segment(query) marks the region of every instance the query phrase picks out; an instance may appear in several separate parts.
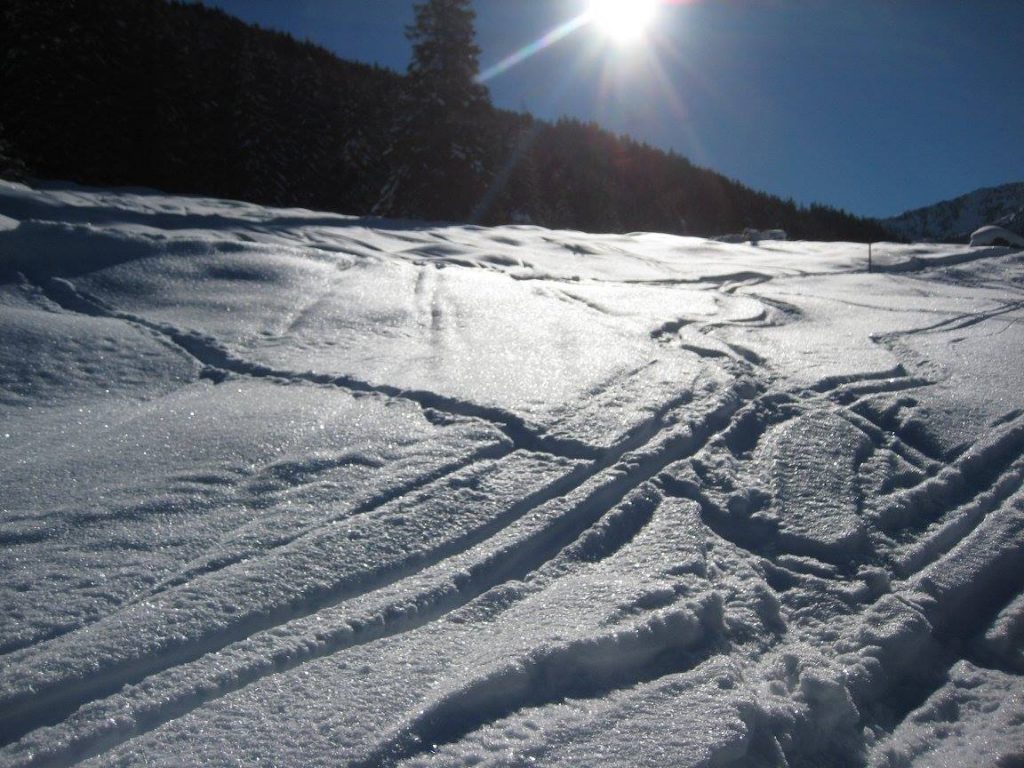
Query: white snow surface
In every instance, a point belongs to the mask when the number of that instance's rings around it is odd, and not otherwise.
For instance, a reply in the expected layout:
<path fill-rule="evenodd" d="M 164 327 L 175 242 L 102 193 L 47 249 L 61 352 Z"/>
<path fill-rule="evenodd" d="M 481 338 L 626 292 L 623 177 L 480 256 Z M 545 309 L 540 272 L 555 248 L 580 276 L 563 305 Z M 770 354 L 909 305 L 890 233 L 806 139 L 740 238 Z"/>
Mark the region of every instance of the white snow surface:
<path fill-rule="evenodd" d="M 864 245 L 778 241 L 739 245 L 654 234 L 594 235 L 529 227 L 428 226 L 153 193 L 0 183 L 0 768 L 23 766 L 988 766 L 1024 765 L 1024 253 L 1006 248 L 876 245 L 871 274 Z"/>

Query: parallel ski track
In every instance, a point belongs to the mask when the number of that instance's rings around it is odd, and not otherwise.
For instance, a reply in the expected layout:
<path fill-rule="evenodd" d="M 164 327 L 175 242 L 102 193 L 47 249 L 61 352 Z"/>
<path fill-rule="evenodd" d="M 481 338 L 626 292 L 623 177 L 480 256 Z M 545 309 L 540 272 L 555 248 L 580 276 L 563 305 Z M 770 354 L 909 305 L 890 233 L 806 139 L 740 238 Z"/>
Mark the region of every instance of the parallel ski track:
<path fill-rule="evenodd" d="M 342 376 L 278 370 L 242 359 L 207 338 L 112 309 L 78 292 L 70 282 L 53 279 L 46 287 L 47 295 L 67 310 L 122 320 L 153 332 L 196 359 L 214 380 L 230 375 L 314 384 L 408 399 L 437 412 L 481 419 L 496 426 L 509 440 L 512 447 L 446 466 L 395 491 L 400 495 L 411 493 L 479 460 L 505 457 L 514 450 L 530 450 L 583 461 L 585 466 L 521 503 L 482 535 L 427 562 L 422 568 L 372 585 L 360 593 L 366 600 L 380 595 L 382 613 L 368 613 L 316 634 L 316 643 L 301 644 L 282 657 L 272 653 L 274 629 L 302 626 L 322 610 L 339 611 L 352 595 L 335 596 L 307 607 L 189 650 L 45 697 L 12 718 L 0 712 L 1 766 L 72 765 L 110 750 L 273 674 L 290 670 L 349 648 L 422 628 L 496 587 L 528 578 L 569 548 L 582 545 L 585 533 L 670 465 L 706 450 L 725 450 L 721 440 L 743 409 L 767 389 L 750 378 L 761 361 L 747 354 L 734 389 L 697 422 L 674 424 L 673 413 L 689 401 L 685 396 L 675 399 L 605 452 L 574 440 L 550 439 L 513 414 L 420 391 L 408 391 Z M 897 492 L 900 507 L 874 524 L 904 540 L 886 555 L 897 595 L 908 595 L 927 570 L 942 567 L 1005 502 L 1020 495 L 1024 476 L 1024 416 L 1012 414 L 981 444 L 949 464 L 929 457 L 853 409 L 863 398 L 933 385 L 898 366 L 889 372 L 824 380 L 808 391 L 793 393 L 808 408 L 818 399 L 840 408 L 846 418 L 866 434 L 876 448 L 885 446 L 926 474 L 920 486 Z M 492 703 L 454 732 L 447 723 L 445 705 L 414 723 L 413 738 L 387 741 L 364 764 L 377 768 L 422 753 L 430 744 L 450 742 L 523 707 L 558 699 L 565 691 L 553 691 L 540 698 Z M 173 692 L 158 708 L 145 711 L 129 726 L 109 726 L 90 721 L 91 711 L 102 711 L 106 696 L 128 685 L 118 697 L 131 697 L 134 685 L 159 686 L 164 679 Z M 552 522 L 511 546 L 485 551 L 454 581 L 446 570 L 449 561 L 468 558 L 531 512 L 553 508 Z M 26 735 L 44 743 L 50 727 L 78 717 L 72 740 L 37 752 L 34 758 L 19 756 L 17 739 Z M 927 333 L 964 328 L 1023 309 L 1024 302 L 1008 302 L 990 312 L 955 317 L 909 333 Z M 203 688 L 203 659 L 209 654 L 239 655 L 234 673 Z M 949 667 L 961 657 L 957 644 L 984 627 L 993 606 L 963 627 L 941 629 L 950 645 Z M 411 607 L 387 608 L 388 592 L 413 576 L 423 579 Z M 679 670 L 645 664 L 625 671 L 614 687 L 631 685 Z M 231 564 L 217 563 L 184 572 L 156 589 L 161 592 Z M 935 690 L 926 687 L 892 705 L 901 719 Z M 715 524 L 708 520 L 717 535 L 756 554 L 756 541 L 735 541 L 735 531 Z M 693 489 L 668 485 L 666 493 L 695 499 L 709 512 L 710 501 Z M 645 523 L 642 515 L 624 525 L 620 540 L 600 545 L 616 549 Z M 175 690 L 173 677 L 187 672 L 195 675 L 193 684 Z M 364 501 L 357 511 L 371 511 L 394 496 Z M 1024 575 L 1002 590 L 1013 597 L 1024 589 Z M 470 692 L 450 704 L 455 712 L 474 699 Z M 716 278 L 717 289 L 729 293 L 738 286 Z M 934 265 L 912 265 L 899 271 L 912 271 Z M 880 699 L 857 701 L 868 709 Z M 700 663 L 700 655 L 688 658 L 687 665 Z M 1007 557 L 1024 557 L 1015 549 Z M 808 572 L 807 578 L 829 579 Z"/>
<path fill-rule="evenodd" d="M 705 521 L 717 535 L 761 558 L 773 589 L 781 578 L 796 580 L 848 605 L 851 615 L 870 609 L 881 595 L 893 595 L 919 614 L 930 628 L 934 669 L 928 679 L 907 679 L 907 670 L 886 664 L 863 688 L 851 690 L 865 723 L 891 730 L 945 684 L 950 669 L 963 658 L 983 667 L 986 660 L 974 657 L 968 641 L 985 631 L 1003 608 L 1024 593 L 1024 540 L 1005 505 L 1015 504 L 1020 510 L 1024 493 L 1024 416 L 1017 410 L 998 420 L 978 442 L 952 461 L 943 462 L 922 454 L 890 431 L 853 410 L 862 399 L 871 395 L 932 386 L 931 381 L 911 376 L 901 368 L 884 375 L 856 376 L 824 382 L 805 393 L 796 393 L 802 406 L 813 409 L 816 398 L 825 398 L 879 447 L 890 449 L 921 470 L 926 478 L 918 485 L 889 494 L 890 516 L 868 522 L 896 539 L 883 535 L 876 555 L 868 564 L 885 566 L 893 582 L 889 591 L 850 593 L 826 571 L 799 573 L 790 570 L 795 564 L 775 563 L 778 554 L 759 545 L 771 533 L 750 525 L 741 533 L 718 518 L 714 503 L 696 487 L 670 479 L 666 491 L 699 502 Z M 933 575 L 966 562 L 977 572 L 969 585 L 956 587 L 955 594 L 946 594 L 941 583 L 933 584 Z M 973 318 L 958 318 L 941 326 L 973 324 Z M 985 537 L 1001 543 L 998 552 L 984 546 Z M 993 318 L 1019 307 L 1015 306 L 988 315 Z M 760 401 L 776 406 L 770 393 Z M 983 549 L 992 556 L 978 559 L 977 552 Z M 704 450 L 727 450 L 717 443 Z M 874 720 L 878 712 L 883 713 L 884 722 Z M 1006 529 L 1006 537 L 991 533 Z"/>
<path fill-rule="evenodd" d="M 731 416 L 756 390 L 749 381 L 743 383 L 699 423 L 672 427 L 672 411 L 690 400 L 688 394 L 664 405 L 649 421 L 625 437 L 617 446 L 532 501 L 528 501 L 510 517 L 517 520 L 529 510 L 593 486 L 592 490 L 557 519 L 556 525 L 535 544 L 522 552 L 502 553 L 498 560 L 482 570 L 484 575 L 458 586 L 458 599 L 446 601 L 444 591 L 411 618 L 361 633 L 301 656 L 284 666 L 289 669 L 349 646 L 409 630 L 433 620 L 503 582 L 525 577 L 574 541 L 634 489 L 683 456 L 696 452 L 716 433 L 727 427 Z M 38 697 L 4 717 L 4 743 L 9 743 L 46 723 L 59 723 L 79 707 L 99 699 L 120 688 L 198 660 L 204 656 L 340 602 L 333 598 L 326 603 L 319 600 L 297 614 L 293 610 L 255 626 L 247 625 L 239 636 L 230 633 L 188 652 L 186 648 L 148 664 L 138 664 Z M 122 315 L 78 294 L 69 283 L 61 281 L 49 293 L 67 309 L 115 317 L 165 335 L 206 365 L 244 375 L 289 378 L 295 377 L 239 361 L 206 341 L 129 316 Z M 112 739 L 110 735 L 83 739 L 60 755 L 50 755 L 45 764 L 69 765 L 112 748 L 123 741 L 191 711 L 209 698 L 169 703 L 165 714 L 151 718 L 148 725 Z M 282 668 L 279 664 L 261 674 L 222 685 L 214 699 Z M 313 375 L 300 377 L 313 383 L 346 386 L 336 378 Z M 524 442 L 520 425 L 503 421 L 518 438 L 518 446 Z M 418 399 L 426 407 L 436 407 L 432 395 Z M 463 406 L 448 411 L 466 416 Z M 401 397 L 409 394 L 397 391 L 382 393 Z M 447 551 L 436 563 L 457 554 Z M 374 584 L 374 591 L 386 587 L 386 583 Z"/>
<path fill-rule="evenodd" d="M 183 715 L 202 704 L 252 684 L 268 674 L 288 670 L 343 649 L 415 629 L 446 614 L 498 585 L 527 577 L 576 540 L 641 484 L 648 481 L 670 464 L 698 451 L 716 434 L 728 427 L 732 415 L 754 394 L 753 386 L 748 383 L 735 392 L 730 392 L 714 410 L 698 423 L 670 428 L 609 467 L 592 466 L 565 487 L 553 490 L 549 497 L 524 507 L 516 518 L 544 503 L 565 503 L 550 525 L 533 537 L 531 545 L 500 551 L 471 570 L 471 579 L 457 584 L 454 597 L 448 584 L 425 596 L 413 616 L 399 616 L 381 625 L 370 623 L 360 630 L 342 632 L 332 641 L 327 641 L 252 675 L 219 681 L 216 692 L 206 696 L 189 695 L 176 702 L 168 702 L 166 711 L 132 727 L 131 731 L 113 740 L 109 734 L 80 740 L 65 756 L 51 755 L 43 762 L 47 765 L 71 765 L 87 756 L 100 754 L 127 740 Z M 317 605 L 311 610 L 274 622 L 237 638 L 221 638 L 215 647 L 201 648 L 185 657 L 163 657 L 150 669 L 132 669 L 110 681 L 94 682 L 82 691 L 65 690 L 33 706 L 33 716 L 22 716 L 22 733 L 40 725 L 38 718 L 43 711 L 51 723 L 60 722 L 80 706 L 172 668 L 200 660 L 203 656 L 327 607 Z M 14 765 L 36 765 L 32 761 Z"/>

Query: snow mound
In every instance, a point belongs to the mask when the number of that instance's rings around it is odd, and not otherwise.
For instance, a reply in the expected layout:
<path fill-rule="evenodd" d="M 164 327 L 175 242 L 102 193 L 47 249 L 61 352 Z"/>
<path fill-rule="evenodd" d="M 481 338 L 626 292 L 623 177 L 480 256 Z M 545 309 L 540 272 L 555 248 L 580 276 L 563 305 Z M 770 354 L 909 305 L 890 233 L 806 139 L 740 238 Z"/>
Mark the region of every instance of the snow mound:
<path fill-rule="evenodd" d="M 276 765 L 281 766 L 1011 766 L 1024 762 L 1024 371 L 1015 359 L 1024 342 L 1024 261 L 1008 248 L 875 244 L 870 274 L 865 246 L 762 239 L 754 246 L 654 234 L 592 235 L 531 227 L 431 227 L 146 192 L 0 184 L 0 703 L 0 766 Z"/>
<path fill-rule="evenodd" d="M 970 238 L 970 246 L 977 246 L 1004 245 L 1011 246 L 1024 247 L 1024 238 L 1002 227 L 996 226 L 985 226 L 973 232 Z"/>

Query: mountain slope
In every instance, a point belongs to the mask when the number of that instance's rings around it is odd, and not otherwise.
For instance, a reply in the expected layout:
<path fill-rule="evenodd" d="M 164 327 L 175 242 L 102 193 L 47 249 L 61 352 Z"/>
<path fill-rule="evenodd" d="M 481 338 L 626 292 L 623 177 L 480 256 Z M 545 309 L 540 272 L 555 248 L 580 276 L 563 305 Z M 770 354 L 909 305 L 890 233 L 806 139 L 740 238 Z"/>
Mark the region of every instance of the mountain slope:
<path fill-rule="evenodd" d="M 5 0 L 0 9 L 0 175 L 22 171 L 31 176 L 107 186 L 133 186 L 362 215 L 372 212 L 390 175 L 391 140 L 408 115 L 403 75 L 341 59 L 324 49 L 239 20 L 201 5 L 152 0 Z M 483 171 L 488 188 L 477 217 L 484 223 L 530 222 L 546 226 L 608 232 L 655 231 L 709 235 L 782 227 L 794 238 L 869 241 L 886 239 L 878 223 L 818 204 L 807 207 L 756 191 L 680 157 L 577 121 L 543 122 L 524 115 L 487 108 L 473 129 L 486 154 Z M 415 217 L 426 218 L 431 207 L 422 201 Z"/>
<path fill-rule="evenodd" d="M 653 234 L 597 235 L 532 227 L 432 226 L 150 193 L 0 184 L 0 768 L 270 765 L 429 768 L 468 766 L 662 768 L 1014 766 L 1024 757 L 1024 370 L 1006 357 L 1024 344 L 1024 254 L 1004 248 L 879 245 L 871 274 L 861 244 L 766 241 L 759 246 Z"/>
<path fill-rule="evenodd" d="M 1024 235 L 1024 183 L 1011 183 L 996 187 L 980 189 L 957 198 L 904 213 L 899 216 L 883 220 L 881 224 L 903 239 L 914 241 L 952 242 L 967 242 L 972 232 L 984 225 L 999 225 Z"/>

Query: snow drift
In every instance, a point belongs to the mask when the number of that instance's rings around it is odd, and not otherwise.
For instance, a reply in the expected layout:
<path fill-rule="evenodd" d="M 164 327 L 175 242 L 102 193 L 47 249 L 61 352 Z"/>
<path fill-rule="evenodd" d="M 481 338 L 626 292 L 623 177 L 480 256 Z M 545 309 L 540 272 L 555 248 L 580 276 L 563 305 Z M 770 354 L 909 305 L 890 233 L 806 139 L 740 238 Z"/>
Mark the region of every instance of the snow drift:
<path fill-rule="evenodd" d="M 1024 247 L 1024 238 L 1002 227 L 994 226 L 984 226 L 973 232 L 970 238 L 970 245 L 975 246 L 987 246 L 996 244 L 1020 248 Z"/>
<path fill-rule="evenodd" d="M 1024 759 L 1024 325 L 1024 256 L 1008 248 L 876 245 L 874 273 L 867 274 L 865 246 L 775 241 L 746 246 L 652 234 L 598 236 L 521 226 L 490 229 L 370 220 L 152 193 L 0 184 L 0 542 L 0 766 L 236 765 L 1011 766 Z"/>

